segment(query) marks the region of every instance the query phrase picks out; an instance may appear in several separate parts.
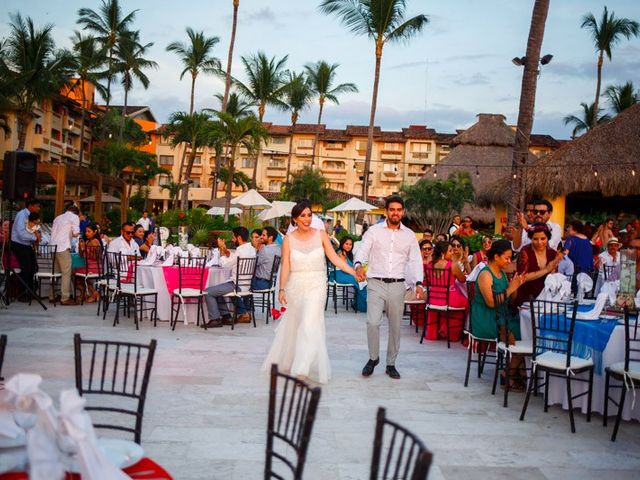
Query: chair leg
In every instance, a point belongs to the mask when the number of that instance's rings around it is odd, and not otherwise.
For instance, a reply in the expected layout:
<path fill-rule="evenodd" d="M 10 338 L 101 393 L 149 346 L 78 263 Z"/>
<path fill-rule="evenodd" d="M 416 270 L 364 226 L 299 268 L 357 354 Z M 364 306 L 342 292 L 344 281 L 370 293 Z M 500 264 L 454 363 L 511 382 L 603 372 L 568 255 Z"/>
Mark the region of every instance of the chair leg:
<path fill-rule="evenodd" d="M 334 312 L 337 316 L 337 286 L 334 285 L 333 288 L 333 298 Z"/>
<path fill-rule="evenodd" d="M 507 409 L 508 403 L 508 395 L 510 388 L 510 383 L 511 379 L 510 374 L 510 360 L 509 351 L 506 349 L 503 358 L 505 375 L 505 379 L 503 403 L 503 407 Z"/>
<path fill-rule="evenodd" d="M 175 308 L 175 295 L 171 295 L 171 310 L 170 325 L 172 332 L 173 330 L 174 332 L 177 321 L 176 323 L 177 318 L 175 319 L 174 320 Z"/>
<path fill-rule="evenodd" d="M 116 311 L 115 313 L 113 326 L 116 326 L 119 322 L 120 302 L 122 297 L 120 294 L 117 294 L 114 302 L 116 305 Z M 104 312 L 105 318 L 106 316 L 106 309 Z"/>
<path fill-rule="evenodd" d="M 470 334 L 469 336 L 469 342 L 467 360 L 466 370 L 465 374 L 464 387 L 468 387 L 468 381 L 470 372 L 472 353 L 473 355 L 473 351 L 474 341 Z M 417 331 L 417 326 L 416 329 Z"/>
<path fill-rule="evenodd" d="M 480 342 L 479 342 L 477 346 L 477 378 L 481 378 L 484 366 L 484 362 L 486 359 L 486 352 L 483 353 L 482 350 Z"/>
<path fill-rule="evenodd" d="M 610 375 L 608 371 L 606 371 L 605 376 L 605 388 L 603 416 L 603 427 L 607 426 L 608 411 L 609 397 Z"/>
<path fill-rule="evenodd" d="M 549 390 L 550 376 L 549 378 L 548 372 L 544 372 L 544 376 L 545 380 L 544 385 L 544 413 L 548 412 L 548 404 Z"/>
<path fill-rule="evenodd" d="M 253 321 L 254 327 L 255 328 L 257 328 L 255 311 L 255 307 L 252 294 L 250 296 L 246 298 L 249 298 L 250 306 L 250 315 Z"/>
<path fill-rule="evenodd" d="M 271 313 L 271 297 L 269 293 L 267 293 L 266 296 L 266 303 L 267 307 L 266 316 L 266 322 L 267 326 L 269 324 L 269 320 Z M 264 309 L 265 299 L 263 293 L 263 301 L 262 299 L 263 305 L 263 311 Z"/>
<path fill-rule="evenodd" d="M 594 372 L 592 368 L 589 372 L 588 394 L 587 416 L 587 422 L 591 421 L 592 400 L 593 386 L 593 376 Z"/>
<path fill-rule="evenodd" d="M 499 350 L 497 350 L 496 353 L 496 365 L 492 387 L 491 394 L 494 395 L 496 390 L 500 369 L 502 362 L 502 356 Z"/>
<path fill-rule="evenodd" d="M 569 374 L 567 374 L 566 379 L 566 384 L 568 400 L 569 413 L 571 428 L 572 433 L 575 433 L 575 424 L 573 408 L 573 403 L 571 385 L 571 379 Z"/>
<path fill-rule="evenodd" d="M 138 310 L 138 297 L 134 295 L 133 297 L 134 315 L 134 321 L 136 328 L 136 330 L 139 330 Z M 129 306 L 130 308 L 130 303 Z"/>
<path fill-rule="evenodd" d="M 533 389 L 533 382 L 530 382 L 529 386 L 528 386 L 527 390 L 520 417 L 520 421 L 523 421 L 525 417 L 526 412 L 530 398 L 531 393 Z"/>
<path fill-rule="evenodd" d="M 626 387 L 623 385 L 621 389 L 621 395 L 620 400 L 618 406 L 618 410 L 614 427 L 612 434 L 611 440 L 613 443 L 616 439 L 621 419 L 623 411 L 625 401 L 626 393 Z"/>
<path fill-rule="evenodd" d="M 447 339 L 447 348 L 450 349 L 450 315 L 448 309 L 445 314 L 446 335 Z"/>

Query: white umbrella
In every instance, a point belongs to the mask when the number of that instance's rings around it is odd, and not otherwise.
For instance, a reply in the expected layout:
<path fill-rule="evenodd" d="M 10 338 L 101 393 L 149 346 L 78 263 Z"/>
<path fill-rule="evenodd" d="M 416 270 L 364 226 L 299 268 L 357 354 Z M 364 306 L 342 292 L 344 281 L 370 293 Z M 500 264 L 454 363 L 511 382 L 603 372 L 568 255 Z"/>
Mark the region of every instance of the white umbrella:
<path fill-rule="evenodd" d="M 233 199 L 232 202 L 233 205 L 251 208 L 256 207 L 270 207 L 271 203 L 267 200 L 260 194 L 254 189 L 251 189 L 246 192 Z"/>
<path fill-rule="evenodd" d="M 377 207 L 367 203 L 355 197 L 353 197 L 348 200 L 328 211 L 335 212 L 345 212 L 364 211 L 368 211 L 376 209 Z"/>
<path fill-rule="evenodd" d="M 102 203 L 121 203 L 121 200 L 109 194 L 107 194 L 103 193 L 101 199 Z M 88 203 L 97 201 L 96 200 L 95 195 L 91 195 L 91 196 L 86 197 L 79 200 L 81 202 L 86 202 Z"/>
<path fill-rule="evenodd" d="M 213 207 L 209 209 L 206 213 L 213 216 L 224 215 L 225 210 L 224 207 Z M 232 215 L 237 215 L 242 213 L 242 210 L 238 208 L 234 207 L 230 207 L 229 214 Z"/>
<path fill-rule="evenodd" d="M 271 219 L 278 218 L 284 216 L 290 216 L 292 208 L 295 206 L 296 202 L 286 201 L 273 201 L 271 208 L 262 211 L 257 217 L 262 221 L 266 221 Z"/>

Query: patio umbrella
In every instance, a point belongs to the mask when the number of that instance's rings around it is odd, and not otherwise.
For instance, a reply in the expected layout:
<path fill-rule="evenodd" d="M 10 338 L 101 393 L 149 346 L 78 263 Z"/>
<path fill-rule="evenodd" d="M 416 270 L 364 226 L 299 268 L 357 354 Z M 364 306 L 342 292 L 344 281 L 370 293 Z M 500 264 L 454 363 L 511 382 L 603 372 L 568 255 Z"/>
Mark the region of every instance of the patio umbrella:
<path fill-rule="evenodd" d="M 348 200 L 328 211 L 335 212 L 347 212 L 364 211 L 368 211 L 376 209 L 377 207 L 367 203 L 355 197 L 353 197 Z"/>
<path fill-rule="evenodd" d="M 262 221 L 266 221 L 271 219 L 278 218 L 284 216 L 290 216 L 292 208 L 295 206 L 296 202 L 286 201 L 273 201 L 271 208 L 262 211 L 257 217 Z"/>
<path fill-rule="evenodd" d="M 232 200 L 232 205 L 250 208 L 264 208 L 271 207 L 271 203 L 267 200 L 260 194 L 254 189 L 251 189 Z"/>
<path fill-rule="evenodd" d="M 116 203 L 120 204 L 121 200 L 109 194 L 102 193 L 102 203 Z M 87 197 L 86 197 L 79 200 L 80 202 L 84 202 L 91 203 L 96 201 L 95 196 L 96 195 L 92 195 Z"/>
<path fill-rule="evenodd" d="M 215 216 L 224 215 L 225 210 L 224 207 L 215 207 L 215 206 L 211 208 L 205 212 L 210 215 Z M 241 209 L 235 207 L 231 207 L 229 211 L 230 216 L 231 215 L 238 215 L 242 213 Z"/>

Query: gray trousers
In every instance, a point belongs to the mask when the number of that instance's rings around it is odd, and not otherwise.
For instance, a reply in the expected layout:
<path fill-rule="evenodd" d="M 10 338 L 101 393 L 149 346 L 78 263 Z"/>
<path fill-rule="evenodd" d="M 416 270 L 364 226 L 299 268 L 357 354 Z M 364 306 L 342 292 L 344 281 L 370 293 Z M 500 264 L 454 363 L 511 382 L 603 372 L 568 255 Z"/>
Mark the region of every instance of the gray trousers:
<path fill-rule="evenodd" d="M 386 311 L 389 321 L 389 331 L 386 364 L 390 366 L 395 365 L 395 361 L 399 351 L 400 343 L 400 329 L 404 307 L 405 282 L 386 283 L 375 279 L 369 279 L 367 289 L 367 333 L 369 356 L 371 360 L 379 359 L 380 341 L 380 326 L 383 321 L 383 312 Z"/>
<path fill-rule="evenodd" d="M 60 283 L 61 293 L 61 300 L 64 301 L 69 300 L 71 296 L 72 259 L 70 250 L 68 249 L 60 252 L 56 252 L 54 262 L 54 271 L 57 273 L 61 273 Z M 51 299 L 55 294 L 52 289 L 50 296 Z"/>
<path fill-rule="evenodd" d="M 209 320 L 219 320 L 221 317 L 219 301 L 227 311 L 231 311 L 231 300 L 222 296 L 235 290 L 234 283 L 235 282 L 229 281 L 224 283 L 209 287 L 204 291 L 208 294 L 204 297 L 208 308 L 208 316 Z M 226 308 L 224 305 L 226 302 Z"/>

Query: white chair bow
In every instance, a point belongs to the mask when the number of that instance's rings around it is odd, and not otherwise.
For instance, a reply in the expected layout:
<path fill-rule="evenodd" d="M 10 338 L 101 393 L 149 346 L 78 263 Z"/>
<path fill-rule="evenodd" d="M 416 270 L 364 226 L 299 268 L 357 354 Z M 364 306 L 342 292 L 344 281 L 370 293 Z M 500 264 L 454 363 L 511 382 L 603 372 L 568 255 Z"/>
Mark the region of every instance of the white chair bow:
<path fill-rule="evenodd" d="M 537 298 L 537 300 L 562 301 L 568 298 L 571 293 L 571 284 L 562 273 L 556 273 L 554 274 L 550 274 L 546 276 L 544 287 L 542 291 Z"/>

